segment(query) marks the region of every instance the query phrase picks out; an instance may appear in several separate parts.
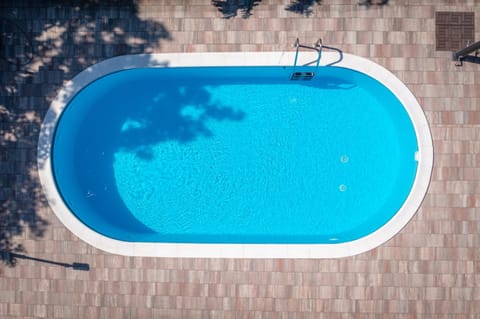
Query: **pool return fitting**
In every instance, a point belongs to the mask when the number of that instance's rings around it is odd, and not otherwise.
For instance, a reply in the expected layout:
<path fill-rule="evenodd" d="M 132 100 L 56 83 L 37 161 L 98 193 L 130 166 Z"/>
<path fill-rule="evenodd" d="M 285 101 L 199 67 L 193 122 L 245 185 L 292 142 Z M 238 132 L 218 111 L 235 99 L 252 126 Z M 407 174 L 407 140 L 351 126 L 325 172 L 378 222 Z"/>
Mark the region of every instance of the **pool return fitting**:
<path fill-rule="evenodd" d="M 295 44 L 294 42 L 294 46 L 296 49 L 295 57 L 293 67 L 294 72 L 292 72 L 292 74 L 290 78 L 290 80 L 310 80 L 315 76 L 315 72 L 307 72 L 295 71 L 297 64 L 299 49 L 302 48 L 313 50 L 317 52 L 318 56 L 316 62 L 316 68 L 318 68 L 320 62 L 322 49 L 323 48 L 322 39 L 320 38 L 317 40 L 313 46 L 309 46 L 300 44 L 299 39 L 300 38 L 297 38 Z"/>

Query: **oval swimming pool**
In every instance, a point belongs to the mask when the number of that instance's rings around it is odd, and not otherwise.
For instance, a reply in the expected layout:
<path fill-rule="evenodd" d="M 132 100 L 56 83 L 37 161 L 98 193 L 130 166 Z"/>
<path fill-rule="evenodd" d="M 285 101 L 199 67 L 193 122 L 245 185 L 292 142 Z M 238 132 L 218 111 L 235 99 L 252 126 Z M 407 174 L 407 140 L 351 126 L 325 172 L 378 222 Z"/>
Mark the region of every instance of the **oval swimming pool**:
<path fill-rule="evenodd" d="M 422 129 L 427 128 L 428 137 L 419 138 L 417 114 L 409 110 L 396 92 L 364 72 L 340 63 L 317 68 L 305 66 L 294 69 L 284 65 L 218 65 L 202 66 L 172 65 L 172 57 L 156 55 L 152 56 L 129 56 L 106 61 L 91 70 L 84 71 L 73 82 L 71 90 L 59 95 L 51 110 L 58 108 L 53 120 L 46 118 L 43 132 L 48 131 L 48 142 L 41 141 L 39 145 L 48 145 L 47 160 L 39 159 L 40 170 L 48 166 L 56 197 L 54 210 L 73 232 L 88 237 L 87 241 L 100 248 L 117 253 L 135 255 L 170 255 L 169 250 L 181 247 L 192 252 L 178 255 L 209 256 L 262 257 L 261 250 L 280 251 L 282 246 L 309 251 L 304 257 L 330 257 L 326 252 L 374 238 L 410 203 L 414 189 L 425 165 L 422 154 L 428 154 L 429 131 L 425 121 L 420 124 Z M 290 80 L 294 71 L 315 72 L 311 80 Z M 345 256 L 373 248 L 365 246 L 358 252 L 349 247 Z M 158 67 L 163 57 L 170 66 Z M 312 249 L 321 249 L 318 255 L 313 254 Z M 429 182 L 420 195 L 420 203 Z M 67 225 L 75 218 L 75 225 Z M 240 255 L 232 253 L 240 248 Z M 105 248 L 104 241 L 112 243 Z"/>

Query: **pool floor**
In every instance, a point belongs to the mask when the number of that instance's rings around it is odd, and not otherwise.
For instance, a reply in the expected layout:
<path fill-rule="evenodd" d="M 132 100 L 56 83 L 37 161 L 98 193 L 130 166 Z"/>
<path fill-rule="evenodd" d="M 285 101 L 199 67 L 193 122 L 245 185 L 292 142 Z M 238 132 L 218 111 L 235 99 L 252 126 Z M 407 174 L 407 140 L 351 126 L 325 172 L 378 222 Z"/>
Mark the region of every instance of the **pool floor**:
<path fill-rule="evenodd" d="M 418 150 L 414 128 L 404 107 L 390 91 L 372 78 L 354 71 L 339 67 L 303 68 L 317 74 L 311 81 L 290 81 L 288 76 L 296 70 L 289 68 L 257 67 L 247 68 L 206 68 L 137 69 L 114 73 L 94 82 L 75 96 L 63 113 L 56 131 L 53 161 L 57 184 L 71 210 L 88 226 L 109 237 L 130 241 L 190 243 L 332 243 L 352 241 L 367 235 L 381 227 L 397 213 L 409 194 L 416 172 L 415 154 Z"/>

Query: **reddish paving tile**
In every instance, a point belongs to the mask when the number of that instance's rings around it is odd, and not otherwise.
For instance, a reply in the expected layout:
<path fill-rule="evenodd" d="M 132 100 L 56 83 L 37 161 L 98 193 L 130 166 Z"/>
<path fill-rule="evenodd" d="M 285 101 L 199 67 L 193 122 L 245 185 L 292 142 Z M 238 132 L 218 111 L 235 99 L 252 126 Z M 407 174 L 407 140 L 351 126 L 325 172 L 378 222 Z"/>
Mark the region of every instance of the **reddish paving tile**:
<path fill-rule="evenodd" d="M 0 115 L 0 216 L 10 216 L 10 222 L 0 223 L 2 233 L 11 232 L 13 245 L 22 244 L 25 254 L 62 263 L 81 262 L 91 265 L 87 273 L 19 258 L 15 267 L 0 266 L 0 317 L 93 318 L 411 318 L 423 317 L 474 318 L 480 311 L 480 217 L 479 213 L 480 147 L 480 116 L 479 64 L 467 63 L 461 68 L 455 67 L 448 52 L 435 52 L 435 11 L 479 12 L 480 6 L 476 1 L 389 1 L 387 5 L 358 6 L 354 0 L 326 1 L 312 6 L 310 16 L 285 11 L 286 5 L 272 0 L 259 1 L 250 18 L 243 19 L 239 10 L 236 17 L 224 19 L 220 11 L 207 1 L 203 5 L 191 0 L 124 2 L 114 5 L 71 6 L 54 4 L 29 6 L 28 1 L 3 1 L 0 5 L 0 15 L 13 21 L 35 39 L 36 48 L 33 60 L 27 66 L 17 66 L 14 57 L 1 58 Z M 50 102 L 64 81 L 95 62 L 120 54 L 148 52 L 166 52 L 288 50 L 298 36 L 307 44 L 322 36 L 324 43 L 371 59 L 389 69 L 406 83 L 419 100 L 431 125 L 435 150 L 435 163 L 430 190 L 420 210 L 404 230 L 383 246 L 358 256 L 336 260 L 253 260 L 148 258 L 115 256 L 100 251 L 79 240 L 62 225 L 48 207 L 41 191 L 36 170 L 36 146 L 39 126 Z M 475 39 L 480 39 L 480 14 L 476 14 Z M 29 41 L 22 32 L 17 30 L 15 41 Z"/>

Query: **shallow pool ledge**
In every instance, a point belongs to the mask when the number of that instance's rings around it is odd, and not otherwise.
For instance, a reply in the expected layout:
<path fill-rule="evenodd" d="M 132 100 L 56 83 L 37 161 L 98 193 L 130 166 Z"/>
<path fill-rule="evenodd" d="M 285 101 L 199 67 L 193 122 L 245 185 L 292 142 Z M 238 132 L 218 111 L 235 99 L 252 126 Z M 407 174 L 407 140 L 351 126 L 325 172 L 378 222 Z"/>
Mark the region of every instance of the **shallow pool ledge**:
<path fill-rule="evenodd" d="M 242 52 L 240 53 L 196 53 L 148 54 L 121 56 L 109 59 L 88 68 L 69 81 L 59 93 L 45 116 L 41 129 L 38 146 L 38 167 L 40 179 L 46 197 L 53 211 L 63 224 L 78 237 L 96 248 L 112 253 L 131 256 L 219 258 L 333 258 L 351 256 L 370 250 L 383 244 L 399 232 L 410 220 L 419 208 L 428 189 L 433 165 L 433 143 L 428 123 L 421 107 L 415 97 L 405 85 L 390 72 L 381 66 L 367 59 L 348 54 L 340 54 L 336 52 L 326 52 L 322 54 L 321 65 L 334 65 L 359 71 L 376 79 L 388 88 L 403 104 L 412 121 L 418 142 L 418 152 L 416 156 L 418 168 L 412 189 L 401 209 L 383 226 L 376 231 L 362 238 L 349 242 L 333 244 L 185 244 L 128 242 L 111 239 L 92 230 L 79 221 L 68 208 L 57 189 L 52 170 L 51 156 L 53 139 L 56 125 L 64 108 L 79 91 L 93 81 L 110 73 L 126 69 L 152 67 L 225 66 L 292 66 L 296 52 Z M 308 52 L 300 52 L 298 66 L 316 62 L 316 54 Z"/>

